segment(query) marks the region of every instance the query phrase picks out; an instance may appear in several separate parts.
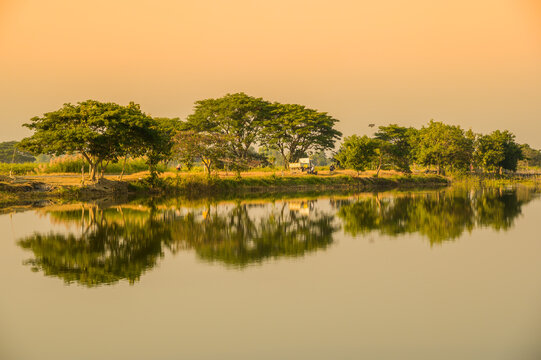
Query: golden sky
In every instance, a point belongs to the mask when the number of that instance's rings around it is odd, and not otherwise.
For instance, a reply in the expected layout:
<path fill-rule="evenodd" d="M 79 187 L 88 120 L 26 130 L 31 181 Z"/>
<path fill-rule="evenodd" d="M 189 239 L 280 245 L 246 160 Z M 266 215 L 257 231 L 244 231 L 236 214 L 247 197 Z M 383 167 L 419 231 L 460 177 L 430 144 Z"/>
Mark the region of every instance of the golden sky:
<path fill-rule="evenodd" d="M 21 125 L 32 117 L 58 108 L 64 103 L 93 99 L 126 103 L 132 100 L 153 116 L 185 117 L 191 112 L 194 101 L 240 91 L 274 101 L 303 104 L 327 112 L 341 120 L 339 127 L 345 134 L 370 134 L 369 123 L 420 126 L 432 118 L 481 132 L 489 132 L 495 129 L 509 129 L 517 135 L 517 140 L 541 149 L 541 0 L 387 0 L 375 1 L 353 0 L 212 0 L 146 1 L 0 0 L 0 141 L 19 139 L 30 134 Z"/>

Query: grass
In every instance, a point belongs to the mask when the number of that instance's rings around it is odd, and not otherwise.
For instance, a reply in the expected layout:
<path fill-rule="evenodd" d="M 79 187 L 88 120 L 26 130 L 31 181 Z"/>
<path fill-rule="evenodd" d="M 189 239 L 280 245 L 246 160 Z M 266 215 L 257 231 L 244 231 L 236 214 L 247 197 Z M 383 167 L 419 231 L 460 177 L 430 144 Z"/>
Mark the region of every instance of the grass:
<path fill-rule="evenodd" d="M 320 191 L 336 189 L 346 190 L 351 189 L 359 190 L 364 189 L 402 187 L 441 186 L 450 184 L 447 179 L 439 176 L 427 175 L 394 176 L 390 177 L 355 177 L 347 175 L 321 176 L 308 175 L 300 176 L 277 176 L 273 174 L 269 176 L 247 176 L 240 178 L 220 178 L 216 176 L 210 177 L 193 175 L 189 176 L 171 176 L 159 179 L 158 183 L 150 184 L 146 179 L 130 182 L 130 191 L 137 193 L 149 192 L 186 194 L 192 196 L 204 196 L 231 193 L 255 192 L 296 191 L 315 190 Z"/>
<path fill-rule="evenodd" d="M 9 174 L 11 170 L 13 175 L 35 175 L 44 174 L 67 173 L 80 174 L 82 166 L 88 173 L 88 165 L 81 156 L 63 156 L 52 159 L 49 163 L 28 163 L 14 164 L 0 163 L 0 174 Z M 143 158 L 129 159 L 126 163 L 125 170 L 125 174 L 131 174 L 148 170 L 148 166 Z M 106 167 L 105 174 L 120 174 L 122 171 L 123 161 L 115 163 L 111 163 Z M 161 164 L 157 167 L 159 171 L 165 171 L 169 170 L 166 165 Z"/>

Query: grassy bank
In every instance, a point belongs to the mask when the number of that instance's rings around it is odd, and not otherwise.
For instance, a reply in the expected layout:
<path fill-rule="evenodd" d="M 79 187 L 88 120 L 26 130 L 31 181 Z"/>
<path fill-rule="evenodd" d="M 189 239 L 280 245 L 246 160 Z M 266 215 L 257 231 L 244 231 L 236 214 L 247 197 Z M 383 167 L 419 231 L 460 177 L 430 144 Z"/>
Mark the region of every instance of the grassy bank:
<path fill-rule="evenodd" d="M 385 177 L 355 177 L 346 175 L 324 176 L 281 176 L 272 175 L 237 178 L 226 178 L 194 176 L 184 177 L 167 177 L 159 180 L 157 184 L 152 184 L 145 180 L 130 183 L 129 189 L 135 193 L 148 192 L 162 192 L 175 193 L 192 196 L 204 196 L 216 194 L 252 192 L 300 191 L 308 190 L 321 191 L 337 189 L 348 190 L 364 190 L 399 187 L 413 187 L 444 186 L 449 184 L 448 180 L 444 177 L 428 175 L 397 176 Z"/>
<path fill-rule="evenodd" d="M 146 195 L 156 194 L 161 195 L 183 195 L 193 197 L 222 195 L 237 196 L 247 193 L 292 193 L 306 191 L 317 192 L 345 190 L 364 191 L 402 187 L 417 188 L 443 186 L 450 184 L 446 178 L 432 175 L 392 176 L 380 177 L 358 177 L 346 175 L 320 176 L 277 176 L 273 174 L 262 176 L 251 176 L 239 178 L 233 178 L 207 177 L 199 175 L 162 177 L 153 182 L 146 178 L 123 181 L 103 179 L 97 183 L 84 186 L 73 185 L 73 179 L 67 179 L 63 177 L 53 178 L 45 178 L 49 183 L 32 181 L 12 182 L 5 178 L 0 183 L 0 206 L 7 206 L 20 203 L 29 203 L 46 199 L 69 200 L 82 200 L 109 196 Z"/>

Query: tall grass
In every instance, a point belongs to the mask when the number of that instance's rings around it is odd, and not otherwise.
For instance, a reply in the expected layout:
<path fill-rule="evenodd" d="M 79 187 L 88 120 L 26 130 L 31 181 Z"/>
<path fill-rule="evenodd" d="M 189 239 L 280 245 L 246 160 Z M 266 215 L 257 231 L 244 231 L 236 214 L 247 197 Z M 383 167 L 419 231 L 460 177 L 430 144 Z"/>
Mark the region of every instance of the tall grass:
<path fill-rule="evenodd" d="M 78 155 L 67 155 L 54 158 L 47 163 L 26 163 L 16 164 L 0 163 L 0 174 L 8 174 L 11 170 L 14 175 L 51 174 L 54 173 L 80 173 L 82 166 L 88 174 L 88 164 L 82 156 Z M 142 158 L 128 159 L 125 166 L 125 174 L 130 174 L 148 170 L 148 166 Z M 108 164 L 105 170 L 105 174 L 120 174 L 122 170 L 123 161 Z M 157 167 L 159 171 L 166 171 L 168 166 L 161 164 Z"/>

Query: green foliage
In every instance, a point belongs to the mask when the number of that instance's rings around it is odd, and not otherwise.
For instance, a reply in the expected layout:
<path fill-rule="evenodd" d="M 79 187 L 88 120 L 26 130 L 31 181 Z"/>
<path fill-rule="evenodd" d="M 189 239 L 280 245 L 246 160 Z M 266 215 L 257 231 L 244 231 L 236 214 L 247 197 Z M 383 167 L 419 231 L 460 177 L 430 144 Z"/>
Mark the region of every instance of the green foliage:
<path fill-rule="evenodd" d="M 31 137 L 23 139 L 21 147 L 35 154 L 44 154 L 57 155 L 78 153 L 83 155 L 91 167 L 91 175 L 94 180 L 98 164 L 113 162 L 128 154 L 139 155 L 144 149 L 144 145 L 151 143 L 155 135 L 152 118 L 141 112 L 139 105 L 131 103 L 127 106 L 123 106 L 113 103 L 102 103 L 91 99 L 76 105 L 66 104 L 59 110 L 47 113 L 40 117 L 34 117 L 25 126 L 35 131 Z"/>
<path fill-rule="evenodd" d="M 228 94 L 222 98 L 201 100 L 196 102 L 194 113 L 187 118 L 186 128 L 197 132 L 202 132 L 221 140 L 223 151 L 221 157 L 223 161 L 227 162 L 229 168 L 239 171 L 246 169 L 258 163 L 256 153 L 250 150 L 255 143 L 265 120 L 269 118 L 271 109 L 270 104 L 261 98 L 254 98 L 243 93 Z"/>
<path fill-rule="evenodd" d="M 264 122 L 262 129 L 260 138 L 263 143 L 278 150 L 282 156 L 285 168 L 288 168 L 290 162 L 296 162 L 300 158 L 306 155 L 309 151 L 318 152 L 334 148 L 335 141 L 340 138 L 342 134 L 333 127 L 338 121 L 326 113 L 307 108 L 305 106 L 296 104 L 284 104 L 274 103 L 271 117 Z"/>
<path fill-rule="evenodd" d="M 143 150 L 142 152 L 146 157 L 150 172 L 151 182 L 156 183 L 158 174 L 161 169 L 157 166 L 161 162 L 169 161 L 173 156 L 172 149 L 173 151 L 174 142 L 173 138 L 185 125 L 177 118 L 154 118 L 147 133 L 147 136 L 141 138 L 145 140 L 141 147 Z"/>
<path fill-rule="evenodd" d="M 360 137 L 356 135 L 353 135 L 345 138 L 343 143 L 335 156 L 335 160 L 339 162 L 340 166 L 356 170 L 357 172 L 364 171 L 369 165 L 378 155 L 377 149 L 380 144 L 378 141 L 365 136 Z"/>
<path fill-rule="evenodd" d="M 201 160 L 207 171 L 207 176 L 210 177 L 211 173 L 216 164 L 226 158 L 227 150 L 227 140 L 222 134 L 203 132 L 198 132 L 191 130 L 186 131 L 180 131 L 175 137 L 173 151 L 177 159 L 186 164 L 192 164 L 195 159 Z"/>
<path fill-rule="evenodd" d="M 34 162 L 35 158 L 32 154 L 22 151 L 17 148 L 18 142 L 14 141 L 10 141 L 8 142 L 4 142 L 0 143 L 0 163 L 19 163 Z"/>
<path fill-rule="evenodd" d="M 477 140 L 477 144 L 475 156 L 477 162 L 484 170 L 489 171 L 496 172 L 501 169 L 516 171 L 518 162 L 524 157 L 520 145 L 515 142 L 515 136 L 508 131 L 501 131 L 497 130 L 488 135 L 479 136 Z"/>
<path fill-rule="evenodd" d="M 415 153 L 417 162 L 426 166 L 435 165 L 440 175 L 445 169 L 456 170 L 466 169 L 471 165 L 474 148 L 474 143 L 473 139 L 467 136 L 463 129 L 458 126 L 447 125 L 442 123 L 431 120 L 427 127 L 422 127 L 419 131 L 414 140 L 416 144 Z"/>
<path fill-rule="evenodd" d="M 391 163 L 394 168 L 400 171 L 406 172 L 410 172 L 410 166 L 413 159 L 412 156 L 413 140 L 417 134 L 417 130 L 411 128 L 401 127 L 395 124 L 391 124 L 387 126 L 380 126 L 379 131 L 375 134 L 375 138 L 380 140 L 383 144 L 381 150 Z"/>
<path fill-rule="evenodd" d="M 541 167 L 541 150 L 532 149 L 528 144 L 522 144 L 521 147 L 522 154 L 522 158 L 524 161 L 526 167 L 533 166 Z"/>

